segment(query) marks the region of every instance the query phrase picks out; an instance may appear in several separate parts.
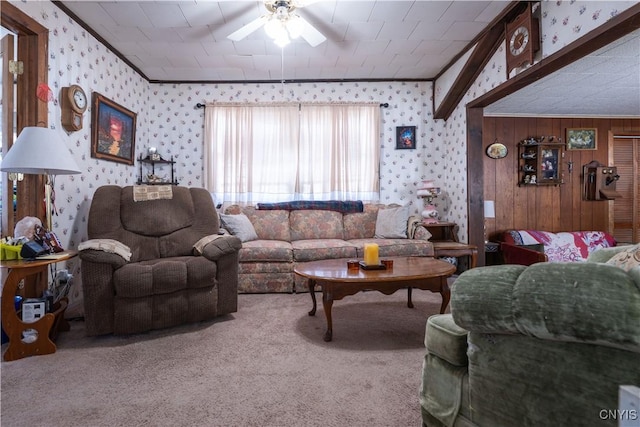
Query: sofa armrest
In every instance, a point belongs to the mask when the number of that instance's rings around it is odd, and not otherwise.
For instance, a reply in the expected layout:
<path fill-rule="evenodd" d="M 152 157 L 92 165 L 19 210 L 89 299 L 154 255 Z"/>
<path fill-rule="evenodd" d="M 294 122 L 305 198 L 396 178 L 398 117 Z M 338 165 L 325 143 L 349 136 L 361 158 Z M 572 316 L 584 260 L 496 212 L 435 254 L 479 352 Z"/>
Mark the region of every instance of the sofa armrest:
<path fill-rule="evenodd" d="M 544 262 L 548 262 L 548 257 L 545 253 L 525 247 L 504 242 L 501 242 L 501 250 L 505 264 L 515 264 L 528 266 L 537 263 Z"/>

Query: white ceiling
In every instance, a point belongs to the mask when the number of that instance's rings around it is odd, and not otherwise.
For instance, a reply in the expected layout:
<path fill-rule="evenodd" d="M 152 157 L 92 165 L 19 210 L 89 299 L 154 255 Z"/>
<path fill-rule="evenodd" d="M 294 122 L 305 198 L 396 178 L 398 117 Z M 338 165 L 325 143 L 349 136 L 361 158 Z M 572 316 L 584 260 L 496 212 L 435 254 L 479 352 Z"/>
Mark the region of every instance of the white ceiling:
<path fill-rule="evenodd" d="M 314 49 L 301 39 L 296 40 L 282 50 L 272 42 L 261 28 L 242 41 L 232 42 L 227 36 L 267 12 L 262 1 L 85 1 L 61 2 L 153 81 L 260 81 L 358 79 L 432 79 L 464 49 L 510 3 L 503 1 L 316 1 L 295 11 L 328 38 Z"/>
<path fill-rule="evenodd" d="M 263 2 L 254 0 L 214 1 L 135 1 L 60 1 L 64 5 L 152 81 L 189 82 L 312 80 L 430 80 L 437 76 L 492 21 L 510 4 L 505 1 L 349 1 L 312 0 L 310 5 L 295 11 L 327 37 L 326 41 L 312 49 L 303 39 L 296 40 L 282 50 L 267 37 L 263 29 L 259 29 L 242 41 L 232 42 L 227 36 L 266 12 Z M 485 115 L 519 115 L 640 117 L 640 29 L 630 35 L 485 108 Z"/>
<path fill-rule="evenodd" d="M 485 115 L 542 116 L 569 116 L 640 117 L 640 30 L 637 30 L 546 77 L 542 78 L 513 94 L 506 97 L 484 109 Z"/>

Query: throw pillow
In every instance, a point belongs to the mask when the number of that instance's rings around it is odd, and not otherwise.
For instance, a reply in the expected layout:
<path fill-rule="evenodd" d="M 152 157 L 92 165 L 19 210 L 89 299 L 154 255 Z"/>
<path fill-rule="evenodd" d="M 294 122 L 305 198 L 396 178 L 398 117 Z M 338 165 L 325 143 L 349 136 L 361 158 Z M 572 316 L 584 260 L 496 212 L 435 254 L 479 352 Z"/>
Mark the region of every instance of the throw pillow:
<path fill-rule="evenodd" d="M 606 263 L 621 268 L 627 272 L 636 267 L 640 266 L 640 244 L 630 247 L 618 253 L 609 259 Z"/>
<path fill-rule="evenodd" d="M 239 238 L 242 242 L 246 242 L 259 239 L 258 238 L 257 234 L 252 224 L 246 215 L 242 214 L 234 215 L 220 214 L 220 216 L 223 226 L 232 234 Z"/>
<path fill-rule="evenodd" d="M 407 228 L 409 213 L 409 206 L 401 206 L 401 207 L 381 209 L 378 210 L 375 233 L 374 238 L 407 238 Z"/>

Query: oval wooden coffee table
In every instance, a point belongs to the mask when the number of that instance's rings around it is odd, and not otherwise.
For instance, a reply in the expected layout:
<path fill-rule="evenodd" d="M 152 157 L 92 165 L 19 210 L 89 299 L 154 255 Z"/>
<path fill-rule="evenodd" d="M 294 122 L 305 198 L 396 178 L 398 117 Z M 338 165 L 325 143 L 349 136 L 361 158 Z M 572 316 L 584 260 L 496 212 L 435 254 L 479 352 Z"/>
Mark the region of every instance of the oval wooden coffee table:
<path fill-rule="evenodd" d="M 442 297 L 440 313 L 444 313 L 450 299 L 450 290 L 446 279 L 455 272 L 456 268 L 452 264 L 429 257 L 392 257 L 394 262 L 392 268 L 387 270 L 365 270 L 361 269 L 354 271 L 347 270 L 347 259 L 331 259 L 297 264 L 294 269 L 295 273 L 308 279 L 308 284 L 314 308 L 307 314 L 311 316 L 315 315 L 317 306 L 314 290 L 315 285 L 319 285 L 322 290 L 322 300 L 327 323 L 327 329 L 324 336 L 324 341 L 332 341 L 332 319 L 331 312 L 333 301 L 342 299 L 347 296 L 366 290 L 374 290 L 390 295 L 400 289 L 408 288 L 408 307 L 413 308 L 411 297 L 411 289 L 416 288 L 440 293 Z"/>

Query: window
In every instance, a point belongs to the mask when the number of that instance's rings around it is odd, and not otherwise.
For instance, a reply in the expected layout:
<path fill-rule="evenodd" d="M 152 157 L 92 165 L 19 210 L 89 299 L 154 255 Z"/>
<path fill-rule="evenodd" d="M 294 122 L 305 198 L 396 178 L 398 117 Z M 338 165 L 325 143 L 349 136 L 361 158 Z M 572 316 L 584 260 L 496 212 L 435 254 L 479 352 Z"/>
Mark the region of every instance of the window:
<path fill-rule="evenodd" d="M 212 105 L 207 106 L 205 120 L 205 185 L 214 195 L 217 203 L 240 203 L 275 202 L 297 200 L 352 200 L 377 201 L 379 197 L 379 105 L 360 104 L 246 105 Z"/>

